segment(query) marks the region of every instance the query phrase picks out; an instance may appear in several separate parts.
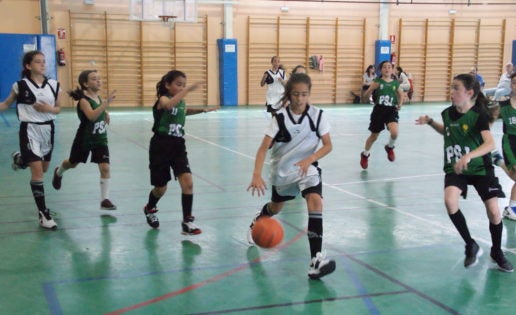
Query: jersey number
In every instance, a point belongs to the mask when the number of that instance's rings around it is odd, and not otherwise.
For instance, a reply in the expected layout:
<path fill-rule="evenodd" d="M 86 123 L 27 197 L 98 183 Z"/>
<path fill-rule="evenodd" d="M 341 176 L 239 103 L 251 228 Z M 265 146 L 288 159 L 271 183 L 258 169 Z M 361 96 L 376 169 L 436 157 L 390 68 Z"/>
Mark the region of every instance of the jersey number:
<path fill-rule="evenodd" d="M 464 150 L 458 145 L 454 145 L 452 146 L 448 146 L 446 149 L 446 159 L 447 163 L 451 164 L 453 158 L 456 161 L 463 157 L 462 151 L 464 151 L 467 155 L 470 151 L 470 147 L 464 147 Z"/>

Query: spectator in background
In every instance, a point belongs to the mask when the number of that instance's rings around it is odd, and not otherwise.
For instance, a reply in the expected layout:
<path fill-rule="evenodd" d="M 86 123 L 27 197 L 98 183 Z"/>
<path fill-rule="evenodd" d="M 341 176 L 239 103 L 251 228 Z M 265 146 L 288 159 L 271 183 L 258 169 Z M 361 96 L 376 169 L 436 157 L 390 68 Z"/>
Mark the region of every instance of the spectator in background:
<path fill-rule="evenodd" d="M 361 94 L 361 103 L 367 103 L 372 101 L 369 99 L 365 99 L 364 97 L 364 93 L 369 87 L 375 78 L 377 77 L 376 72 L 375 66 L 371 64 L 371 65 L 368 66 L 363 75 L 363 80 Z"/>
<path fill-rule="evenodd" d="M 510 77 L 512 73 L 513 69 L 512 63 L 507 63 L 505 66 L 505 72 L 500 77 L 498 84 L 495 88 L 486 89 L 483 91 L 486 97 L 493 97 L 495 101 L 501 100 L 502 97 L 511 95 L 511 81 Z"/>
<path fill-rule="evenodd" d="M 478 68 L 475 66 L 473 66 L 470 71 L 470 74 L 474 75 L 477 81 L 479 82 L 481 90 L 485 87 L 485 82 L 483 78 L 479 73 L 478 75 Z"/>

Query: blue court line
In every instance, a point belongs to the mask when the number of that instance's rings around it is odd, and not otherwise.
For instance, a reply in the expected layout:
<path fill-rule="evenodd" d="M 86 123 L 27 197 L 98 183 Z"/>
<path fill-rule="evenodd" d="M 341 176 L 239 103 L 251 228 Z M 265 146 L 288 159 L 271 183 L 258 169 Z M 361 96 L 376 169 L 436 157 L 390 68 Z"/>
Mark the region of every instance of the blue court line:
<path fill-rule="evenodd" d="M 363 301 L 370 314 L 376 315 L 380 315 L 380 312 L 376 306 L 371 298 L 371 296 L 361 282 L 359 277 L 352 269 L 352 267 L 348 260 L 344 258 L 341 260 L 344 266 L 344 268 L 349 277 L 352 281 L 355 287 L 358 291 L 360 296 L 363 296 Z M 403 292 L 408 292 L 407 290 Z"/>
<path fill-rule="evenodd" d="M 416 289 L 400 281 L 377 268 L 372 266 L 348 253 L 340 249 L 329 246 L 326 247 L 329 247 L 337 253 L 360 265 L 370 270 L 374 273 L 406 289 L 410 292 L 426 300 L 444 310 L 451 314 L 455 314 L 459 315 L 460 313 L 452 308 L 431 297 Z M 299 228 L 286 222 L 281 221 L 293 228 L 299 230 Z"/>

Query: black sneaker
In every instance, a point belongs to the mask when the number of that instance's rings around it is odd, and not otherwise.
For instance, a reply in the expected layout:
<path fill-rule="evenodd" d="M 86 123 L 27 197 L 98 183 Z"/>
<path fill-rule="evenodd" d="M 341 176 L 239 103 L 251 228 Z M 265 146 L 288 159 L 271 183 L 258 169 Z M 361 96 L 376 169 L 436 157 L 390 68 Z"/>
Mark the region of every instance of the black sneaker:
<path fill-rule="evenodd" d="M 483 250 L 478 245 L 474 240 L 473 243 L 465 245 L 465 252 L 464 267 L 467 268 L 475 266 L 478 262 L 478 257 L 479 257 L 483 254 Z"/>
<path fill-rule="evenodd" d="M 497 268 L 502 271 L 505 272 L 513 272 L 513 266 L 511 262 L 507 260 L 505 256 L 501 250 L 495 253 L 492 249 L 490 255 L 493 262 L 497 264 Z"/>
<path fill-rule="evenodd" d="M 153 228 L 158 228 L 159 226 L 159 222 L 158 218 L 155 213 L 159 210 L 155 207 L 151 209 L 148 209 L 146 204 L 146 206 L 144 206 L 143 210 L 146 217 L 147 223 Z"/>
<path fill-rule="evenodd" d="M 59 190 L 61 188 L 62 180 L 62 176 L 59 176 L 57 173 L 57 169 L 58 171 L 59 167 L 56 167 L 54 170 L 53 178 L 52 181 L 52 185 L 54 189 Z"/>

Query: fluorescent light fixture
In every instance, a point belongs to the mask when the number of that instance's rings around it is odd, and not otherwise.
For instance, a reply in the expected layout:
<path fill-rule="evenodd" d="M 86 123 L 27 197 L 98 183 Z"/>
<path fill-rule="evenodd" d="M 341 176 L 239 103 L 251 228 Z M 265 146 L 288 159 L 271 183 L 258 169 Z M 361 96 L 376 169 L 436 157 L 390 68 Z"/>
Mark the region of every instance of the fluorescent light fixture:
<path fill-rule="evenodd" d="M 283 6 L 279 9 L 283 12 L 288 12 L 289 11 L 289 7 L 287 6 Z"/>
<path fill-rule="evenodd" d="M 449 9 L 448 12 L 450 15 L 453 15 L 457 13 L 457 10 L 455 9 Z"/>

